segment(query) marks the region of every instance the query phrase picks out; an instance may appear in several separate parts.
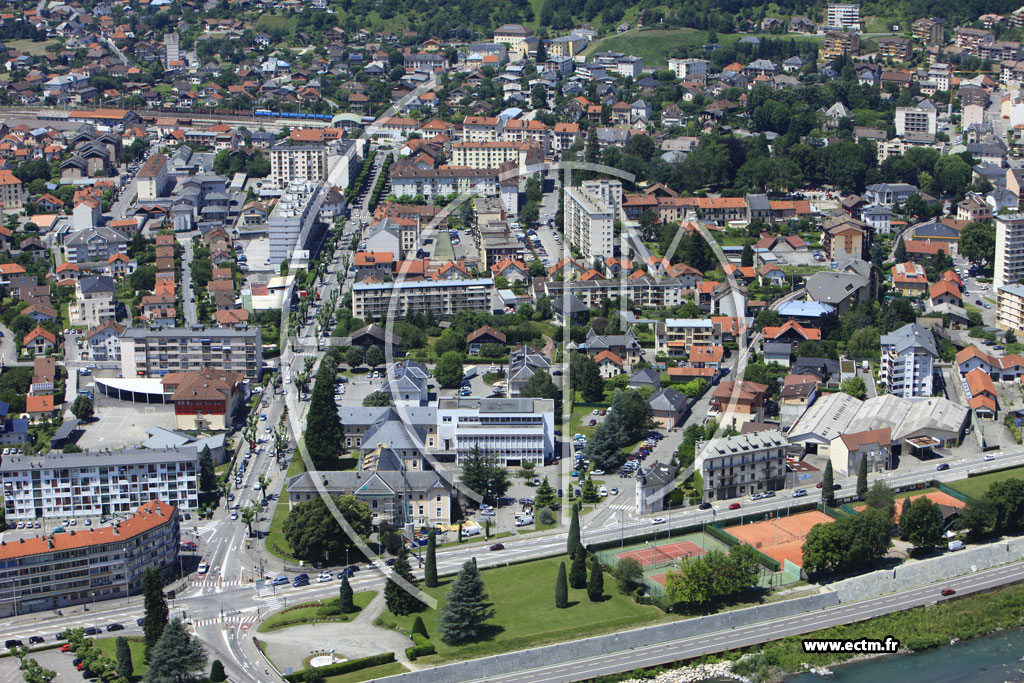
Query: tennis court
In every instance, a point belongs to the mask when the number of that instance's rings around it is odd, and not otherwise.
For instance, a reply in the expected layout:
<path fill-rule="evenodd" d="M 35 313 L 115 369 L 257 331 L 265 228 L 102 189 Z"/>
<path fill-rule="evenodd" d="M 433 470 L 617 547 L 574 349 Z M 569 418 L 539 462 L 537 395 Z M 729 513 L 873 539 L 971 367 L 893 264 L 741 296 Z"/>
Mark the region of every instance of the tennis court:
<path fill-rule="evenodd" d="M 617 553 L 619 559 L 631 558 L 637 560 L 641 565 L 646 567 L 675 560 L 704 554 L 705 550 L 691 540 L 685 540 L 663 544 Z"/>
<path fill-rule="evenodd" d="M 781 563 L 786 560 L 801 566 L 803 562 L 802 545 L 810 529 L 816 524 L 834 522 L 833 518 L 817 510 L 812 510 L 784 517 L 776 518 L 749 524 L 726 527 L 725 531 L 744 543 L 748 544 Z"/>

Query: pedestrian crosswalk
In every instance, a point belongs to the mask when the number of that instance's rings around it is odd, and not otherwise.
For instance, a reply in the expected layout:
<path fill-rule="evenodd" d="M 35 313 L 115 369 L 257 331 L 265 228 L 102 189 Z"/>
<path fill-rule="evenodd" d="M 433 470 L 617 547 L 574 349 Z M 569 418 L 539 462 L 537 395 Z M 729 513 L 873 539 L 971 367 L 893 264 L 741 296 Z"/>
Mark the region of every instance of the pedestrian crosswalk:
<path fill-rule="evenodd" d="M 222 618 L 218 617 L 199 619 L 193 621 L 193 627 L 198 628 L 216 624 L 218 625 L 223 624 L 229 626 L 235 626 L 243 630 L 249 628 L 249 626 L 258 620 L 258 615 L 237 615 Z"/>
<path fill-rule="evenodd" d="M 607 509 L 613 510 L 630 511 L 635 511 L 635 505 L 627 504 L 613 504 L 608 506 L 607 505 Z"/>

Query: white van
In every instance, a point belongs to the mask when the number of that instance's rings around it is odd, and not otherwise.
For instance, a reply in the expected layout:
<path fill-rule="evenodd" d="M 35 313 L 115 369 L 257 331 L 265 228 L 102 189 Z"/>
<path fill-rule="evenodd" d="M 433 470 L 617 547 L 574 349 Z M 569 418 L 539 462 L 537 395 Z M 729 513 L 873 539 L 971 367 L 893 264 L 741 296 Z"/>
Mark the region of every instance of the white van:
<path fill-rule="evenodd" d="M 965 544 L 959 540 L 954 540 L 956 541 L 949 542 L 947 547 L 949 551 L 956 551 L 965 549 Z"/>
<path fill-rule="evenodd" d="M 518 527 L 526 526 L 534 523 L 534 517 L 531 515 L 524 515 L 516 518 L 515 522 L 515 526 Z"/>
<path fill-rule="evenodd" d="M 462 530 L 462 536 L 465 537 L 480 535 L 482 531 L 480 526 L 472 526 L 468 527 L 464 527 Z"/>

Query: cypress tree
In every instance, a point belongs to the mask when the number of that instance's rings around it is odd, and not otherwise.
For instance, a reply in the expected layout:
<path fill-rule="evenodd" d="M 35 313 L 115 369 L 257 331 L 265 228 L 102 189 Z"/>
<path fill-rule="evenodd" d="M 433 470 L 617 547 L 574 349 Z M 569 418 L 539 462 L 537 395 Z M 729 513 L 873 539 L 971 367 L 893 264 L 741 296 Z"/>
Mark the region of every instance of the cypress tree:
<path fill-rule="evenodd" d="M 568 590 L 565 565 L 564 561 L 560 563 L 556 580 L 555 593 L 555 602 L 556 608 L 563 609 L 568 607 Z"/>
<path fill-rule="evenodd" d="M 349 582 L 348 576 L 343 576 L 339 589 L 339 608 L 342 613 L 349 614 L 355 612 L 356 608 L 353 601 L 353 591 Z"/>
<path fill-rule="evenodd" d="M 574 556 L 577 548 L 581 545 L 580 527 L 578 507 L 573 505 L 571 521 L 567 542 L 567 552 L 571 558 Z"/>
<path fill-rule="evenodd" d="M 115 642 L 116 668 L 118 676 L 128 681 L 132 679 L 134 672 L 129 643 L 123 636 L 119 636 Z"/>
<path fill-rule="evenodd" d="M 860 462 L 857 480 L 857 495 L 862 498 L 867 494 L 868 486 L 867 459 L 862 457 Z"/>
<path fill-rule="evenodd" d="M 587 585 L 587 592 L 588 596 L 591 601 L 600 601 L 603 597 L 604 584 L 603 573 L 603 568 L 601 563 L 596 555 L 591 556 L 590 576 Z"/>
<path fill-rule="evenodd" d="M 584 589 L 587 585 L 586 556 L 586 550 L 580 545 L 573 556 L 568 576 L 569 584 L 573 589 Z"/>
<path fill-rule="evenodd" d="M 823 477 L 822 488 L 823 501 L 830 507 L 834 507 L 835 503 L 834 490 L 833 492 L 834 478 L 833 469 L 830 459 L 826 464 Z"/>
<path fill-rule="evenodd" d="M 436 557 L 436 532 L 431 530 L 428 536 L 428 540 L 424 570 L 424 585 L 429 588 L 437 587 L 439 585 L 437 576 Z"/>
<path fill-rule="evenodd" d="M 163 579 L 158 569 L 152 567 L 144 571 L 142 579 L 142 587 L 144 599 L 144 614 L 143 629 L 145 640 L 145 649 L 147 661 L 153 649 L 159 640 L 169 619 L 169 612 L 163 593 Z"/>
<path fill-rule="evenodd" d="M 425 638 L 428 637 L 427 631 L 424 623 L 421 617 L 417 615 L 413 623 L 411 631 L 412 634 L 419 634 Z"/>
<path fill-rule="evenodd" d="M 226 680 L 226 674 L 222 662 L 218 659 L 213 661 L 211 668 L 209 679 L 210 679 L 211 683 L 221 683 Z"/>

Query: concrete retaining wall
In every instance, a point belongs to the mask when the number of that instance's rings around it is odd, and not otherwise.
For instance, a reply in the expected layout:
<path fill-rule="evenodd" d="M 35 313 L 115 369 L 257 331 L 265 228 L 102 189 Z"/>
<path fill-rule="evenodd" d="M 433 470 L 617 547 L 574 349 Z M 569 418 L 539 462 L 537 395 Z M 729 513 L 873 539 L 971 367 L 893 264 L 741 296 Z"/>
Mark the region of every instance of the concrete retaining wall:
<path fill-rule="evenodd" d="M 643 628 L 510 653 L 422 670 L 379 679 L 387 682 L 444 683 L 479 680 L 548 665 L 584 660 L 618 651 L 626 651 L 639 647 L 726 630 L 758 621 L 777 619 L 837 605 L 839 601 L 835 593 L 822 593 L 806 597 Z"/>
<path fill-rule="evenodd" d="M 837 582 L 829 586 L 843 603 L 861 600 L 905 589 L 921 586 L 1015 561 L 1024 558 L 1024 538 L 1013 538 L 1005 541 L 974 547 L 955 552 L 946 552 L 942 556 L 903 564 L 891 570 L 878 571 Z"/>

